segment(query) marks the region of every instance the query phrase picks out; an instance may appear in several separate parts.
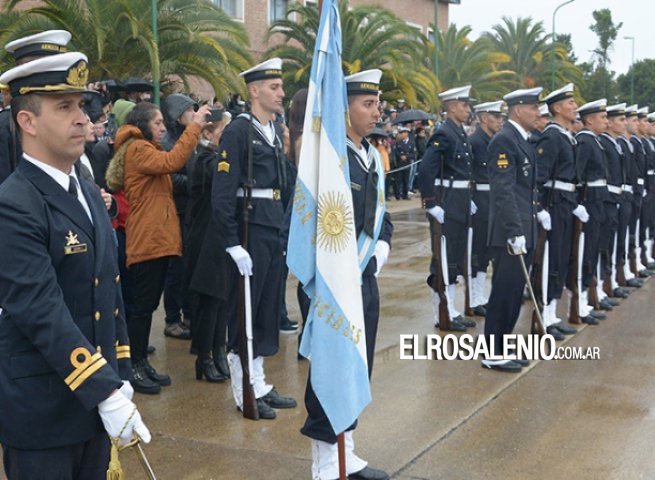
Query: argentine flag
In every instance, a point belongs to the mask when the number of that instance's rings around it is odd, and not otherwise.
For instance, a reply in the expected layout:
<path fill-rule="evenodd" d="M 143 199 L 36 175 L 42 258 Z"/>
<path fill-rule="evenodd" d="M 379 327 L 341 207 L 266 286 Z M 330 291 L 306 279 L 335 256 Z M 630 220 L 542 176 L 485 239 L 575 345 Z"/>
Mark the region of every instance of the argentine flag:
<path fill-rule="evenodd" d="M 302 337 L 301 354 L 311 359 L 311 378 L 312 386 L 336 434 L 343 432 L 356 420 L 371 399 L 368 375 L 360 270 L 346 144 L 347 93 L 341 62 L 341 29 L 337 0 L 324 0 L 313 58 L 296 186 L 293 203 L 287 261 L 290 270 L 301 282 L 312 303 Z"/>

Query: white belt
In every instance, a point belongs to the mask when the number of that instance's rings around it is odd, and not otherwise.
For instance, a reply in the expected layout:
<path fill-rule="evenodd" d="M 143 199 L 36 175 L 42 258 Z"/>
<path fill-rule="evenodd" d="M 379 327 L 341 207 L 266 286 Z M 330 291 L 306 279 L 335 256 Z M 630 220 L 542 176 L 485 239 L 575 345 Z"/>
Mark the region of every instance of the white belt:
<path fill-rule="evenodd" d="M 643 185 L 645 184 L 645 180 L 642 178 L 638 178 L 637 181 L 638 185 Z"/>
<path fill-rule="evenodd" d="M 633 192 L 633 187 L 632 185 L 628 185 L 624 184 L 622 187 L 623 191 L 627 192 L 632 194 Z"/>
<path fill-rule="evenodd" d="M 444 179 L 442 184 L 441 178 L 437 178 L 434 182 L 435 186 L 443 186 L 451 188 L 460 189 L 467 189 L 470 185 L 470 181 L 466 180 L 452 180 Z"/>
<path fill-rule="evenodd" d="M 490 191 L 490 184 L 477 184 L 476 182 L 475 189 L 478 191 Z"/>
<path fill-rule="evenodd" d="M 651 169 L 647 171 L 647 175 L 655 175 L 655 169 Z"/>
<path fill-rule="evenodd" d="M 251 188 L 251 196 L 254 198 L 258 198 L 276 200 L 281 200 L 281 194 L 279 189 L 265 188 Z M 243 188 L 238 188 L 236 195 L 238 197 L 244 197 L 245 195 Z"/>
<path fill-rule="evenodd" d="M 617 194 L 621 194 L 622 192 L 622 191 L 621 187 L 612 185 L 607 185 L 607 187 L 610 193 Z"/>
<path fill-rule="evenodd" d="M 565 182 L 557 180 L 556 179 L 553 184 L 552 180 L 543 185 L 545 186 L 543 187 L 553 188 L 559 190 L 571 192 L 575 192 L 576 190 L 576 185 L 572 183 Z"/>
<path fill-rule="evenodd" d="M 607 186 L 607 180 L 605 179 L 601 179 L 589 182 L 588 182 L 585 184 L 589 187 L 603 187 Z"/>

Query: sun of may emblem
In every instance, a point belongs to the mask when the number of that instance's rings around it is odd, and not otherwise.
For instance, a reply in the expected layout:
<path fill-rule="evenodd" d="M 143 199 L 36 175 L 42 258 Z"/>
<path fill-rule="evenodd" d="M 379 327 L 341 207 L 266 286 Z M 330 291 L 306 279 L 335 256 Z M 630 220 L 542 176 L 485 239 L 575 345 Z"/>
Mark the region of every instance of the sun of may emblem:
<path fill-rule="evenodd" d="M 318 245 L 325 250 L 335 253 L 344 250 L 348 243 L 349 235 L 349 231 L 353 223 L 352 214 L 342 193 L 334 192 L 328 192 L 320 195 L 318 203 L 318 224 L 317 229 Z"/>

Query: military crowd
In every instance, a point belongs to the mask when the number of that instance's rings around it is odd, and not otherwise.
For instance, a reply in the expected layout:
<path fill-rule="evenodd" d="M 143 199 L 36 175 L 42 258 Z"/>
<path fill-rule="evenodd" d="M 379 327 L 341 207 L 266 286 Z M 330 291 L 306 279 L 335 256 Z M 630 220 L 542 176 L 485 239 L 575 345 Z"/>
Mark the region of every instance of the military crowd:
<path fill-rule="evenodd" d="M 167 337 L 190 339 L 197 379 L 216 383 L 230 381 L 236 406 L 250 418 L 275 419 L 276 409 L 297 407 L 297 401 L 281 394 L 265 378 L 264 358 L 278 353 L 280 332 L 298 328 L 287 319 L 284 296 L 287 273 L 285 259 L 296 172 L 302 138 L 307 89 L 299 91 L 291 101 L 288 126 L 278 120 L 285 114 L 281 59 L 271 58 L 241 73 L 249 101 L 233 96 L 226 111 L 219 102 L 201 105 L 189 95 L 175 93 L 164 98 L 161 109 L 148 101 L 147 87 L 125 88 L 123 98 L 113 98 L 100 83 L 88 83 L 88 60 L 82 52 L 68 52 L 69 32 L 49 31 L 12 41 L 5 46 L 17 64 L 0 76 L 6 106 L 0 115 L 0 390 L 4 408 L 0 418 L 0 439 L 7 478 L 103 478 L 119 446 L 151 437 L 132 400 L 134 392 L 157 394 L 172 383 L 170 376 L 153 368 L 148 359 L 153 314 L 164 295 Z M 441 330 L 464 331 L 477 325 L 472 316 L 486 317 L 484 334 L 497 343 L 516 326 L 528 275 L 543 320 L 533 324 L 536 332 L 560 339 L 577 331 L 557 317 L 557 304 L 565 291 L 569 295 L 568 323 L 597 324 L 605 315 L 598 309 L 611 310 L 651 273 L 655 201 L 655 118 L 646 107 L 607 104 L 603 99 L 577 107 L 572 83 L 541 98 L 542 88 L 515 90 L 499 101 L 476 104 L 467 85 L 440 93 L 445 119 L 433 128 L 421 118 L 405 123 L 395 109 L 384 111 L 379 102 L 381 70 L 369 70 L 345 77 L 349 114 L 346 138 L 355 234 L 368 239 L 372 251 L 361 267 L 366 347 L 370 377 L 373 364 L 380 301 L 376 279 L 390 255 L 393 226 L 383 202 L 393 188 L 396 199 L 407 199 L 418 186 L 430 226 L 433 251 L 427 283 L 431 290 L 436 324 Z M 324 480 L 339 477 L 337 438 L 308 378 L 304 401 L 308 416 L 300 432 L 312 441 L 312 478 Z M 371 467 L 354 453 L 354 423 L 345 433 L 345 466 L 350 479 L 387 479 L 387 473 Z M 482 360 L 483 367 L 517 372 L 528 362 L 522 359 Z M 378 122 L 387 115 L 399 126 L 392 147 Z M 456 284 L 463 277 L 466 288 L 463 313 L 456 307 Z M 298 299 L 305 318 L 312 302 L 299 284 Z M 492 288 L 487 299 L 486 280 L 489 266 L 493 267 Z M 249 316 L 251 334 L 241 322 Z M 251 395 L 255 412 L 247 412 Z M 574 132 L 577 118 L 583 127 Z"/>

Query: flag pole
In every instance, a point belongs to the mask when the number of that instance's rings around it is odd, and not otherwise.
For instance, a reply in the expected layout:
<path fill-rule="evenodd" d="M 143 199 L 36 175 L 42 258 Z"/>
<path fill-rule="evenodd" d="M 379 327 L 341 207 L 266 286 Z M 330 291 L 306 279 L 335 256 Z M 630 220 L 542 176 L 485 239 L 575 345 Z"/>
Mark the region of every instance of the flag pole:
<path fill-rule="evenodd" d="M 344 432 L 339 433 L 337 436 L 338 460 L 339 470 L 339 480 L 347 480 L 346 470 L 345 451 L 345 439 Z M 319 17 L 321 16 L 323 0 L 319 0 L 317 5 Z"/>

